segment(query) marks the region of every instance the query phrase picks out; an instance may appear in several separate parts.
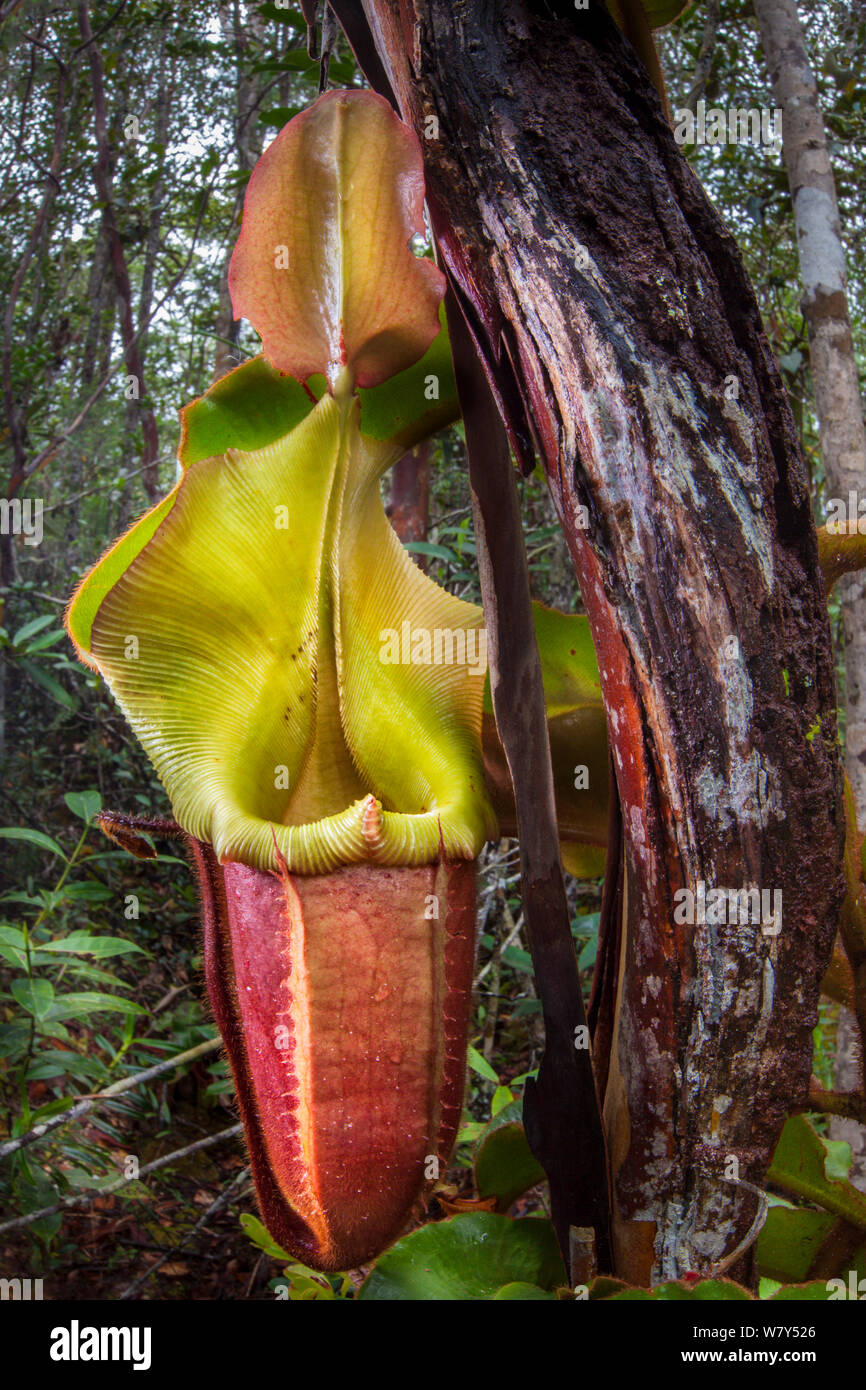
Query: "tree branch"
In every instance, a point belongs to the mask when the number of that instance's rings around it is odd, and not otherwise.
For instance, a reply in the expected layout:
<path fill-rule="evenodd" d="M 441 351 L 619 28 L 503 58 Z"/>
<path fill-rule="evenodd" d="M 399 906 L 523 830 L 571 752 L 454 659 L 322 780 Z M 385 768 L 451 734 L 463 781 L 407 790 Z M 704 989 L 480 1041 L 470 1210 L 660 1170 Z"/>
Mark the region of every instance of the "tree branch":
<path fill-rule="evenodd" d="M 102 1091 L 81 1099 L 68 1110 L 49 1118 L 17 1138 L 0 1144 L 0 1160 L 45 1137 L 57 1128 L 77 1120 L 105 1101 L 177 1068 L 219 1049 L 222 1042 L 218 1039 L 209 1040 L 129 1077 L 114 1083 Z"/>
<path fill-rule="evenodd" d="M 0 1235 L 12 1230 L 28 1226 L 37 1221 L 92 1202 L 97 1198 L 120 1190 L 128 1185 L 132 1179 L 122 1176 L 118 1180 L 96 1189 L 63 1199 L 57 1203 L 0 1224 Z M 243 1133 L 243 1125 L 239 1123 L 155 1160 L 140 1168 L 135 1181 L 139 1181 L 162 1168 Z"/>

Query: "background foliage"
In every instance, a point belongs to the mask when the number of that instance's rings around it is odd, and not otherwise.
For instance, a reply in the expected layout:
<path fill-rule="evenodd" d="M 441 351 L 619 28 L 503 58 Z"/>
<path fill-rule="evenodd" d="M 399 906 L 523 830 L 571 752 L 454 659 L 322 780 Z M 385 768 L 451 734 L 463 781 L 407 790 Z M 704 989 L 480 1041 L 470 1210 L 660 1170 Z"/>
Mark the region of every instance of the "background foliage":
<path fill-rule="evenodd" d="M 73 585 L 112 539 L 174 482 L 178 410 L 224 370 L 257 350 L 249 328 L 233 321 L 224 281 L 249 171 L 272 134 L 316 96 L 320 67 L 308 57 L 300 11 L 238 0 L 123 0 L 89 5 L 92 44 L 82 38 L 77 7 L 60 0 L 0 3 L 0 168 L 3 427 L 0 460 L 6 495 L 42 501 L 45 534 L 40 545 L 4 536 L 0 628 L 0 854 L 0 1135 L 16 1137 L 85 1095 L 217 1036 L 204 1007 L 196 897 L 182 862 L 163 841 L 158 868 L 134 859 L 102 838 L 93 822 L 101 805 L 145 816 L 170 814 L 163 792 L 101 682 L 73 659 L 59 622 Z M 240 1143 L 225 1065 L 214 1049 L 187 1066 L 128 1090 L 2 1162 L 0 1193 L 9 1220 L 89 1193 L 85 1202 L 0 1234 L 1 1267 L 57 1280 L 80 1295 L 110 1297 L 141 1288 L 155 1297 L 354 1297 L 361 1276 L 331 1280 L 290 1269 L 256 1222 Z M 545 1198 L 520 1135 L 518 1097 L 539 1055 L 538 1009 L 522 928 L 514 844 L 506 841 L 485 851 L 479 903 L 481 942 L 465 1123 L 455 1161 L 428 1215 L 450 1214 L 436 1276 L 451 1293 L 417 1292 L 413 1260 L 398 1249 L 381 1262 L 361 1297 L 554 1297 L 565 1276 L 541 1222 L 493 1268 L 478 1259 L 466 1276 L 465 1246 L 486 1233 L 495 1252 L 505 1217 L 543 1213 Z M 788 185 L 779 153 L 746 145 L 686 151 L 739 243 L 789 389 L 812 478 L 815 514 L 822 521 L 825 503 Z M 850 302 L 859 363 L 865 365 L 866 20 L 847 0 L 817 0 L 801 10 L 829 131 L 848 253 Z M 725 107 L 773 105 L 748 0 L 723 0 L 703 87 L 695 88 L 695 68 L 707 43 L 706 6 L 696 6 L 659 41 L 673 107 L 698 97 Z M 866 1275 L 862 1207 L 826 1204 L 830 1170 L 845 1187 L 844 1156 L 816 1150 L 808 1133 L 799 1132 L 797 1154 L 812 1153 L 812 1186 L 793 1193 L 781 1182 L 762 1245 L 769 1289 L 810 1279 L 831 1234 L 847 1236 L 848 1261 Z M 434 577 L 460 596 L 480 602 L 460 426 L 434 446 L 430 535 L 412 547 Z M 579 609 L 579 595 L 542 478 L 520 482 L 534 596 L 566 610 Z M 569 882 L 575 937 L 587 989 L 594 959 L 601 884 Z M 142 369 L 141 390 L 132 395 L 123 355 L 122 304 L 112 267 L 119 245 L 131 282 L 131 313 Z M 103 68 L 110 208 L 96 190 L 93 170 L 100 154 L 91 49 Z M 833 1056 L 833 1005 L 816 1033 L 816 1073 L 830 1082 Z M 340 39 L 330 65 L 330 85 L 360 85 L 350 52 Z M 177 1151 L 183 1155 L 138 1182 L 133 1171 Z M 791 1208 L 801 1213 L 793 1239 L 785 1236 Z"/>

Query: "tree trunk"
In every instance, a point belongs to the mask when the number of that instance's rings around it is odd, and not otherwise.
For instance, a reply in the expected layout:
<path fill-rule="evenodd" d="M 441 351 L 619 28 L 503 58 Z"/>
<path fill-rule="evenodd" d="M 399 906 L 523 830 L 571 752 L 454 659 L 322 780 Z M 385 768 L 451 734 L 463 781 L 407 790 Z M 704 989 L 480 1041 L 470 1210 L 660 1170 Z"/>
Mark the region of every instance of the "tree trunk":
<path fill-rule="evenodd" d="M 393 528 L 402 542 L 423 541 L 427 539 L 429 520 L 431 451 L 429 442 L 424 442 L 404 455 L 394 466 L 391 476 L 391 493 L 388 514 Z M 427 571 L 427 561 L 423 554 L 412 557 L 422 570 Z"/>
<path fill-rule="evenodd" d="M 736 247 L 677 148 L 647 73 L 603 9 L 503 0 L 494 7 L 456 0 L 363 0 L 370 30 L 403 115 L 416 129 L 425 152 L 430 213 L 443 262 L 455 283 L 518 458 L 528 469 L 536 441 L 571 550 L 598 652 L 622 813 L 623 849 L 618 1007 L 604 1102 L 613 1179 L 616 1271 L 637 1283 L 709 1269 L 738 1246 L 754 1221 L 755 1197 L 735 1179 L 761 1184 L 787 1111 L 806 1098 L 820 978 L 830 955 L 840 900 L 843 833 L 831 646 L 806 476 L 787 400 Z M 736 891 L 751 886 L 782 893 L 783 922 L 705 922 L 700 885 Z M 685 887 L 697 895 L 694 925 L 676 919 L 674 894 Z"/>
<path fill-rule="evenodd" d="M 80 403 L 83 404 L 89 394 L 97 372 L 97 354 L 100 353 L 100 364 L 105 363 L 107 355 L 110 359 L 110 340 L 113 332 L 114 308 L 116 293 L 113 281 L 109 273 L 109 253 L 104 227 L 101 223 L 94 246 L 87 286 L 87 300 L 90 310 L 80 356 L 80 363 L 77 375 Z M 105 350 L 106 340 L 109 344 L 109 354 Z"/>
<path fill-rule="evenodd" d="M 243 19 L 239 0 L 224 0 L 218 7 L 218 17 L 224 40 L 233 44 L 237 60 L 237 79 L 235 90 L 234 135 L 238 170 L 250 173 L 262 152 L 262 125 L 254 119 L 259 95 L 259 79 L 246 70 L 252 62 L 251 48 L 254 41 L 262 36 L 264 21 L 251 5 L 247 7 Z M 220 276 L 219 303 L 215 323 L 216 341 L 213 374 L 214 382 L 238 365 L 241 359 L 235 351 L 241 323 L 234 317 L 227 279 L 229 261 L 241 224 L 245 187 L 237 194 L 226 244 L 226 253 Z"/>
<path fill-rule="evenodd" d="M 705 97 L 708 83 L 712 74 L 713 63 L 717 47 L 718 31 L 721 20 L 721 0 L 706 0 L 704 26 L 700 47 L 693 76 L 692 86 L 682 105 L 695 113 L 698 101 Z"/>
<path fill-rule="evenodd" d="M 848 307 L 846 265 L 833 172 L 818 93 L 795 0 L 754 0 L 764 52 L 776 99 L 782 110 L 784 156 L 792 196 L 803 289 L 802 306 L 808 327 L 814 398 L 829 494 L 848 506 L 849 492 L 866 498 L 866 440 Z M 847 576 L 840 584 L 845 651 L 846 765 L 861 826 L 866 824 L 866 624 L 866 572 Z M 836 1084 L 843 1091 L 862 1090 L 863 1076 L 852 1015 L 844 1009 L 837 1034 Z M 866 1184 L 866 1131 L 854 1121 L 838 1119 L 830 1124 L 833 1137 L 849 1141 L 857 1158 L 855 1178 Z"/>
<path fill-rule="evenodd" d="M 144 397 L 146 389 L 138 335 L 132 314 L 132 290 L 126 258 L 114 210 L 111 181 L 111 157 L 108 134 L 103 62 L 91 29 L 87 0 L 80 0 L 78 7 L 79 27 L 89 60 L 94 103 L 94 125 L 97 147 L 97 156 L 93 171 L 94 183 L 101 204 L 103 220 L 120 311 L 120 329 L 129 377 L 137 383 L 138 399 Z M 141 422 L 144 444 L 142 459 L 142 482 L 152 504 L 158 500 L 160 492 L 158 465 L 158 431 L 153 409 L 144 405 L 141 410 Z"/>

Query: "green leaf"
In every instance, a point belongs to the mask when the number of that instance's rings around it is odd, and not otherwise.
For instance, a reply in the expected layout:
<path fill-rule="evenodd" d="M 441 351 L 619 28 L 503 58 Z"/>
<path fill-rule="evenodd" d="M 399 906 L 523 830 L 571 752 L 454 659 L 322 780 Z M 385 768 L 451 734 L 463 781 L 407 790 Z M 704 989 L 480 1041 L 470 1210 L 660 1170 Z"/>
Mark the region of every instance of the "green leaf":
<path fill-rule="evenodd" d="M 778 1280 L 766 1277 L 759 1277 L 758 1292 L 759 1299 L 764 1300 L 770 1299 L 773 1295 L 781 1286 Z"/>
<path fill-rule="evenodd" d="M 116 892 L 107 884 L 95 881 L 84 881 L 80 882 L 66 882 L 60 891 L 59 897 L 70 902 L 103 903 L 116 900 Z M 86 860 L 89 865 L 91 856 Z"/>
<path fill-rule="evenodd" d="M 651 1290 L 643 1289 L 627 1289 L 612 1295 L 609 1301 L 752 1301 L 752 1296 L 748 1290 L 728 1280 L 719 1279 L 702 1281 L 694 1284 L 688 1284 L 684 1282 L 672 1282 L 661 1284 Z"/>
<path fill-rule="evenodd" d="M 458 558 L 453 551 L 447 547 L 434 543 L 417 541 L 404 542 L 406 550 L 413 554 L 419 554 L 439 559 L 450 564 L 456 564 Z"/>
<path fill-rule="evenodd" d="M 92 1058 L 70 1050 L 57 1050 L 41 1048 L 37 1056 L 33 1058 L 27 1070 L 26 1081 L 32 1081 L 69 1076 L 95 1084 L 104 1082 L 107 1077 L 106 1066 L 97 1058 Z"/>
<path fill-rule="evenodd" d="M 300 9 L 278 6 L 274 3 L 262 3 L 257 7 L 259 12 L 263 17 L 271 19 L 283 24 L 288 24 L 297 29 L 303 30 L 305 23 Z"/>
<path fill-rule="evenodd" d="M 502 954 L 502 959 L 504 963 L 524 973 L 533 974 L 533 965 L 531 955 L 520 947 L 510 946 Z"/>
<path fill-rule="evenodd" d="M 56 938 L 48 942 L 40 942 L 38 948 L 42 952 L 58 952 L 72 954 L 92 955 L 95 959 L 134 953 L 145 953 L 142 947 L 127 939 L 113 936 L 95 936 L 84 930 L 70 932 L 66 937 Z"/>
<path fill-rule="evenodd" d="M 514 1101 L 515 1098 L 510 1088 L 504 1085 L 498 1085 L 491 1100 L 491 1115 L 496 1116 L 506 1106 Z"/>
<path fill-rule="evenodd" d="M 522 1124 L 523 1104 L 522 1098 L 516 1098 L 492 1114 L 491 1119 L 481 1126 L 479 1133 L 480 1138 L 491 1134 L 497 1129 L 505 1125 L 517 1122 Z M 515 1086 L 520 1082 L 525 1081 L 526 1076 L 514 1080 L 511 1084 Z"/>
<path fill-rule="evenodd" d="M 534 999 L 519 999 L 514 1006 L 512 1010 L 512 1017 L 519 1018 L 542 1013 L 542 1005 L 540 1000 L 536 998 Z"/>
<path fill-rule="evenodd" d="M 78 710 L 78 701 L 56 680 L 37 664 L 26 658 L 20 662 L 21 669 L 26 670 L 26 674 L 50 694 L 54 700 L 68 710 L 73 711 Z"/>
<path fill-rule="evenodd" d="M 289 107 L 280 106 L 259 110 L 257 114 L 257 121 L 266 126 L 279 130 L 290 120 L 299 114 L 304 107 L 294 106 Z"/>
<path fill-rule="evenodd" d="M 20 929 L 7 925 L 1 925 L 0 930 L 0 955 L 11 963 L 19 967 L 26 968 L 27 952 L 27 940 L 24 934 Z M 31 946 L 31 954 L 36 948 Z"/>
<path fill-rule="evenodd" d="M 66 639 L 66 634 L 63 628 L 58 628 L 44 634 L 36 640 L 27 644 L 27 655 L 30 656 L 41 651 L 46 650 L 51 647 Z"/>
<path fill-rule="evenodd" d="M 318 63 L 309 57 L 305 49 L 294 49 L 285 54 L 281 61 L 281 67 L 288 71 L 305 73 L 311 76 L 319 70 Z"/>
<path fill-rule="evenodd" d="M 771 1295 L 770 1301 L 831 1301 L 832 1289 L 828 1289 L 828 1280 L 822 1280 L 809 1283 L 783 1287 Z"/>
<path fill-rule="evenodd" d="M 274 1241 L 267 1230 L 258 1218 L 248 1213 L 242 1213 L 239 1219 L 245 1233 L 252 1243 L 274 1259 L 292 1261 L 293 1257 Z"/>
<path fill-rule="evenodd" d="M 482 1122 L 469 1120 L 463 1123 L 460 1127 L 456 1141 L 458 1145 L 467 1144 L 474 1144 L 476 1141 L 485 1130 L 487 1126 Z"/>
<path fill-rule="evenodd" d="M 523 1125 L 517 1121 L 499 1126 L 482 1138 L 476 1150 L 474 1165 L 475 1185 L 481 1197 L 497 1196 L 497 1211 L 505 1213 L 519 1196 L 546 1179 L 545 1172 L 530 1150 Z"/>
<path fill-rule="evenodd" d="M 80 1097 L 73 1095 L 68 1095 L 53 1100 L 33 1111 L 30 1116 L 30 1128 L 47 1119 L 72 1108 L 78 1101 Z"/>
<path fill-rule="evenodd" d="M 507 1300 L 534 1300 L 557 1301 L 557 1296 L 555 1292 L 542 1289 L 536 1285 L 523 1282 L 516 1281 L 502 1286 L 493 1296 L 493 1299 L 498 1301 Z"/>
<path fill-rule="evenodd" d="M 78 981 L 83 980 L 114 989 L 128 990 L 132 988 L 132 984 L 122 981 L 113 973 L 86 963 L 78 955 L 67 955 L 59 953 L 40 957 L 40 965 L 64 966 L 68 975 Z"/>
<path fill-rule="evenodd" d="M 488 1061 L 471 1045 L 467 1048 L 467 1062 L 471 1070 L 497 1085 L 499 1084 L 499 1077 Z"/>
<path fill-rule="evenodd" d="M 598 944 L 597 937 L 586 942 L 581 951 L 578 960 L 578 966 L 581 971 L 588 970 L 594 967 L 597 954 Z"/>
<path fill-rule="evenodd" d="M 831 1214 L 804 1208 L 773 1206 L 768 1213 L 766 1221 L 759 1236 L 757 1247 L 758 1264 L 762 1274 L 784 1283 L 802 1282 L 807 1279 L 815 1257 L 839 1220 Z"/>
<path fill-rule="evenodd" d="M 108 1012 L 119 1012 L 125 1014 L 143 1015 L 147 1013 L 146 1009 L 128 1000 L 99 992 L 86 991 L 66 994 L 57 997 L 51 1009 L 50 1015 L 51 1019 L 59 1019 L 79 1017 L 88 1017 L 91 1013 Z"/>
<path fill-rule="evenodd" d="M 39 848 L 49 851 L 65 860 L 67 857 L 60 845 L 52 838 L 41 832 L 22 827 L 2 827 L 0 831 L 0 838 L 5 838 L 33 844 Z"/>
<path fill-rule="evenodd" d="M 838 1156 L 828 1152 L 823 1142 L 804 1115 L 796 1115 L 786 1122 L 768 1174 L 768 1184 L 798 1198 L 808 1201 L 840 1216 L 859 1228 L 866 1230 L 866 1196 L 847 1182 L 828 1177 L 826 1166 L 828 1159 L 838 1162 Z"/>
<path fill-rule="evenodd" d="M 101 809 L 102 801 L 99 791 L 93 790 L 88 790 L 83 792 L 71 792 L 64 795 L 65 803 L 71 812 L 86 822 L 91 822 Z"/>
<path fill-rule="evenodd" d="M 577 916 L 574 920 L 572 926 L 573 932 L 577 939 L 597 938 L 600 924 L 600 912 L 596 912 Z"/>
<path fill-rule="evenodd" d="M 56 620 L 54 613 L 38 617 L 30 621 L 17 630 L 12 640 L 13 647 L 18 647 L 24 643 L 30 638 Z"/>
<path fill-rule="evenodd" d="M 55 1000 L 55 992 L 53 984 L 49 981 L 41 978 L 29 979 L 14 979 L 10 986 L 10 991 L 18 1003 L 39 1022 L 48 1018 Z"/>
<path fill-rule="evenodd" d="M 43 1170 L 28 1166 L 21 1178 L 15 1184 L 16 1204 L 21 1214 L 27 1214 L 55 1204 L 60 1194 L 57 1187 Z M 28 1230 L 47 1245 L 59 1231 L 62 1223 L 62 1212 L 31 1223 Z"/>
<path fill-rule="evenodd" d="M 280 1284 L 288 1283 L 290 1301 L 333 1301 L 338 1297 L 327 1276 L 295 1262 L 290 1262 L 283 1271 L 283 1278 L 272 1281 L 270 1287 L 275 1290 Z M 347 1280 L 349 1286 L 351 1289 L 351 1281 Z"/>
<path fill-rule="evenodd" d="M 548 1220 L 531 1218 L 516 1221 L 491 1213 L 472 1213 L 429 1224 L 405 1236 L 381 1256 L 359 1291 L 358 1298 L 364 1301 L 456 1300 L 492 1300 L 505 1285 L 514 1283 L 527 1284 L 549 1291 L 567 1282 L 553 1227 Z"/>

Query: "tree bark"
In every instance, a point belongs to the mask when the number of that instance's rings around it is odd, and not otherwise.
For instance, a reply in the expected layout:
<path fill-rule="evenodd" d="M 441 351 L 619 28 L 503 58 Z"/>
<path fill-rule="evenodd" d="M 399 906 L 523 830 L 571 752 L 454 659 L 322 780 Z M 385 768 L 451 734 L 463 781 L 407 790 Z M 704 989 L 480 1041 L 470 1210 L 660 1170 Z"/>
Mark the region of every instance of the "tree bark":
<path fill-rule="evenodd" d="M 796 0 L 754 0 L 765 57 L 782 117 L 784 157 L 792 196 L 803 290 L 802 305 L 808 328 L 814 398 L 829 494 L 848 505 L 850 492 L 860 499 L 866 497 L 866 437 L 848 307 L 846 263 L 834 177 L 815 76 L 810 63 Z M 840 583 L 845 656 L 846 764 L 860 824 L 866 824 L 866 624 L 866 572 L 846 576 Z M 862 1090 L 865 1079 L 853 1017 L 844 1009 L 838 1027 L 836 1081 L 841 1090 Z M 856 1156 L 855 1175 L 861 1184 L 866 1183 L 866 1131 L 852 1119 L 832 1121 L 833 1138 L 849 1141 Z"/>
<path fill-rule="evenodd" d="M 736 246 L 680 154 L 646 72 L 603 8 L 517 0 L 363 0 L 372 35 L 403 115 L 415 128 L 424 148 L 432 224 L 519 459 L 529 468 L 536 442 L 570 546 L 596 643 L 622 810 L 624 914 L 617 1015 L 604 1104 L 614 1183 L 616 1270 L 636 1283 L 711 1269 L 746 1236 L 755 1214 L 755 1197 L 734 1179 L 761 1184 L 787 1110 L 806 1099 L 820 979 L 831 952 L 842 888 L 843 833 L 831 645 L 806 476 L 786 396 Z M 683 924 L 674 918 L 674 893 L 709 888 L 781 890 L 783 927 L 772 936 L 757 921 Z"/>

